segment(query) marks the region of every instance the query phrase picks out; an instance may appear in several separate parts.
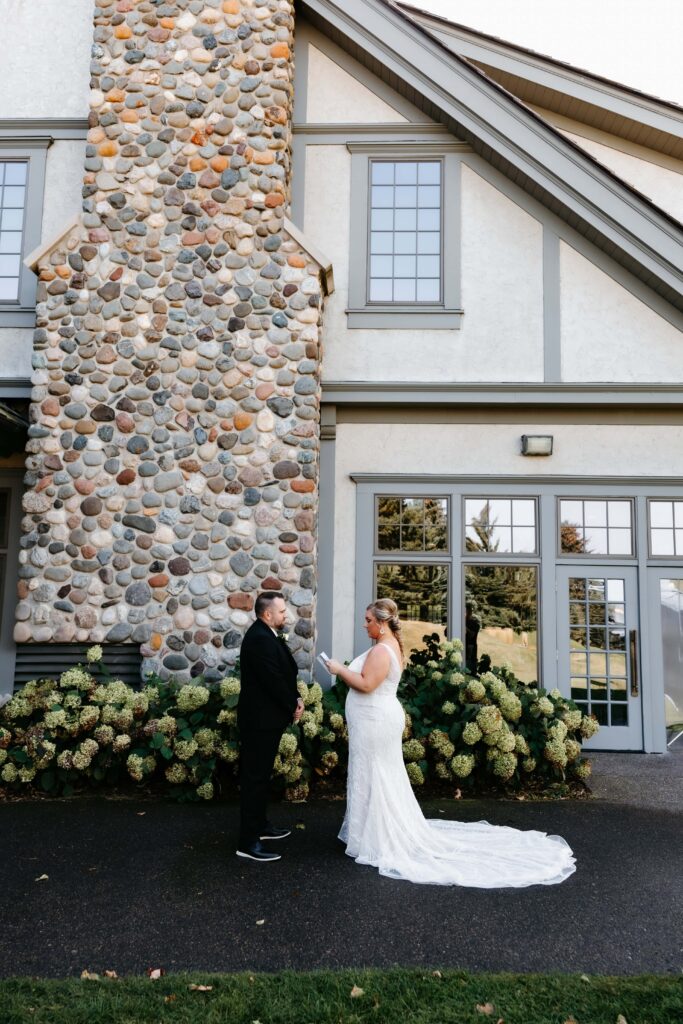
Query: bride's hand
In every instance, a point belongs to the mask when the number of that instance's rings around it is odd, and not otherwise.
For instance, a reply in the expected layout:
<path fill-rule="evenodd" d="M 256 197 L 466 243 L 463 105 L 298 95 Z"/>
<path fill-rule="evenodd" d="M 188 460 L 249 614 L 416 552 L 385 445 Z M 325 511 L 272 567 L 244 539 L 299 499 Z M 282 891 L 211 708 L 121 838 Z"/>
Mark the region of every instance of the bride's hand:
<path fill-rule="evenodd" d="M 332 675 L 337 676 L 344 667 L 342 663 L 333 659 L 329 659 L 326 663 L 326 666 L 328 670 Z"/>

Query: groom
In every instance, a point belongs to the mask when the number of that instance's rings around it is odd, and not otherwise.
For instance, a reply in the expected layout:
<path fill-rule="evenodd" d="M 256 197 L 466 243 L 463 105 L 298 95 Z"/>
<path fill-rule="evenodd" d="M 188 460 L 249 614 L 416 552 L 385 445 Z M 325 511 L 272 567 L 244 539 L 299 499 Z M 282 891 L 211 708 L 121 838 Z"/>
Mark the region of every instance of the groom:
<path fill-rule="evenodd" d="M 256 619 L 244 636 L 240 653 L 241 689 L 237 712 L 240 735 L 240 836 L 236 855 L 261 862 L 280 860 L 280 854 L 262 845 L 262 841 L 286 838 L 291 830 L 273 827 L 267 820 L 266 807 L 273 764 L 283 732 L 292 721 L 297 722 L 303 713 L 303 702 L 297 692 L 297 666 L 285 639 L 280 633 L 286 622 L 287 610 L 284 599 L 275 592 L 263 592 L 256 597 L 255 608 Z"/>

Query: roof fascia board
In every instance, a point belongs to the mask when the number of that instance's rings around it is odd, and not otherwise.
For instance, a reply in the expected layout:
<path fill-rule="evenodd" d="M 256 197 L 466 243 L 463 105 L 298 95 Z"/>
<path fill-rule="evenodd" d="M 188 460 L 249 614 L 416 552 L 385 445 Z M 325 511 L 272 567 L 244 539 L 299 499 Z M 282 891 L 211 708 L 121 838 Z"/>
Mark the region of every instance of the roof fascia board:
<path fill-rule="evenodd" d="M 619 182 L 610 174 L 483 74 L 388 4 L 374 0 L 344 0 L 344 6 L 336 0 L 304 0 L 305 7 L 396 75 L 486 146 L 491 148 L 642 267 L 647 277 L 651 275 L 683 297 L 682 234 L 671 219 Z"/>
<path fill-rule="evenodd" d="M 656 99 L 640 95 L 592 77 L 588 74 L 554 62 L 542 56 L 520 51 L 506 44 L 489 39 L 482 40 L 475 32 L 455 26 L 451 27 L 410 10 L 410 14 L 417 21 L 444 40 L 448 39 L 457 40 L 457 46 L 447 42 L 459 54 L 477 62 L 522 78 L 548 89 L 561 92 L 576 99 L 605 109 L 617 115 L 643 124 L 679 139 L 683 128 L 683 111 L 679 112 L 667 105 L 658 103 Z"/>

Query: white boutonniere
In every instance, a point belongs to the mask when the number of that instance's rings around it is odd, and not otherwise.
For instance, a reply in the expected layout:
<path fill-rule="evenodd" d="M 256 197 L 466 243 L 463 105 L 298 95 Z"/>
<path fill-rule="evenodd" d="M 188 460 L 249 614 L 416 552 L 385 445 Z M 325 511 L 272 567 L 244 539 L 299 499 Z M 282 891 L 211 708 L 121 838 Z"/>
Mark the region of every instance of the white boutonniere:
<path fill-rule="evenodd" d="M 281 631 L 277 633 L 278 640 L 279 639 L 287 643 L 289 639 L 289 634 L 285 632 Z"/>

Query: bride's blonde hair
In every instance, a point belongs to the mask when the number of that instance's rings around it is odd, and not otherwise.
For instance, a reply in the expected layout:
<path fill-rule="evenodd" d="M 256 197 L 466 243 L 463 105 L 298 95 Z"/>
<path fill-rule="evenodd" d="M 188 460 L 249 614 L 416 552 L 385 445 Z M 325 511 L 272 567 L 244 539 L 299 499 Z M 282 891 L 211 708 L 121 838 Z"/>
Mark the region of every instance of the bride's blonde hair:
<path fill-rule="evenodd" d="M 371 612 L 377 621 L 383 624 L 387 624 L 397 641 L 403 658 L 404 652 L 401 634 L 401 625 L 398 613 L 398 606 L 393 600 L 386 598 L 382 598 L 368 605 L 366 610 Z"/>

